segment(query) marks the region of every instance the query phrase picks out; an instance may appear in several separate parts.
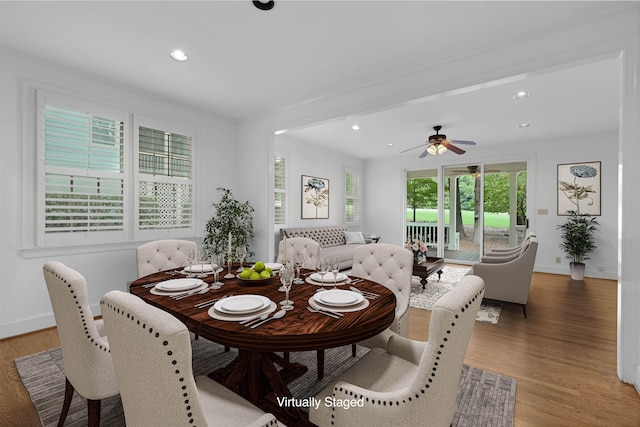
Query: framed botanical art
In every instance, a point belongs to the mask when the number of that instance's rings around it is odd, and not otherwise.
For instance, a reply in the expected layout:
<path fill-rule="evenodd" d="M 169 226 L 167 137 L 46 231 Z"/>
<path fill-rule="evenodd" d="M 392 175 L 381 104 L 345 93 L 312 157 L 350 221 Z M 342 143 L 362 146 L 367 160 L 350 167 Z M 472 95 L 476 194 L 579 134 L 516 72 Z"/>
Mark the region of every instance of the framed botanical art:
<path fill-rule="evenodd" d="M 302 219 L 325 219 L 329 218 L 329 181 L 328 179 L 302 175 L 302 192 L 301 196 L 302 204 Z"/>
<path fill-rule="evenodd" d="M 580 215 L 601 216 L 601 161 L 593 162 L 565 164 L 559 164 L 557 170 L 558 188 L 557 203 L 558 215 L 567 216 L 573 211 Z"/>

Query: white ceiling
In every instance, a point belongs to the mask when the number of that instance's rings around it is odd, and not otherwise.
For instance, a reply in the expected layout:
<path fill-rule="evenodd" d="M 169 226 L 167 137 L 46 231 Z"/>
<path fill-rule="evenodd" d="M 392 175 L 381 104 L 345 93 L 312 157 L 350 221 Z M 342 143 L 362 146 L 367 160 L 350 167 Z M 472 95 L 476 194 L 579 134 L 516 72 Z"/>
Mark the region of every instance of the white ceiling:
<path fill-rule="evenodd" d="M 60 63 L 69 67 L 238 120 L 253 118 L 276 110 L 379 81 L 509 40 L 533 37 L 548 28 L 582 17 L 592 17 L 616 6 L 615 2 L 544 2 L 314 1 L 277 1 L 273 11 L 259 11 L 247 0 L 227 1 L 55 2 L 0 2 L 0 46 Z M 618 67 L 615 59 L 462 93 L 447 94 L 364 116 L 338 120 L 305 129 L 289 130 L 288 135 L 367 158 L 387 156 L 420 144 L 432 133 L 432 126 L 441 125 L 449 138 L 475 140 L 478 147 L 518 140 L 531 141 L 615 129 L 618 121 Z M 185 64 L 169 59 L 170 50 L 181 48 L 191 57 Z M 530 98 L 516 101 L 511 98 L 519 89 L 531 92 Z M 363 128 L 357 132 L 350 130 L 354 120 Z M 524 130 L 516 126 L 524 121 L 532 124 Z M 420 148 L 404 155 L 418 157 Z"/>

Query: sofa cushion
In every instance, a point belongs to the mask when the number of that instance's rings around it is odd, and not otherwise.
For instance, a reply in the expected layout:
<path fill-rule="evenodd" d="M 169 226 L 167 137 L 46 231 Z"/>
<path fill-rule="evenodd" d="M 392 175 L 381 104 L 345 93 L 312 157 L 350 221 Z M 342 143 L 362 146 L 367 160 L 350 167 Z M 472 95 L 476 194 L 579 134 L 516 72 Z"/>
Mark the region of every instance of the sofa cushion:
<path fill-rule="evenodd" d="M 345 238 L 345 242 L 347 245 L 350 244 L 364 244 L 366 243 L 362 233 L 360 232 L 345 232 L 344 234 Z"/>

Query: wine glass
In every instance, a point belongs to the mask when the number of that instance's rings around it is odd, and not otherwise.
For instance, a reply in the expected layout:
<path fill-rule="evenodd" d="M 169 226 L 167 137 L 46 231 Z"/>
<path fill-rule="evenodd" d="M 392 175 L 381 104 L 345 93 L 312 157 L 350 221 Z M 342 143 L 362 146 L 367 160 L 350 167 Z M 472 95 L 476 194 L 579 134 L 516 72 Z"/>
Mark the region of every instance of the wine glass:
<path fill-rule="evenodd" d="M 293 258 L 293 263 L 296 270 L 296 277 L 293 282 L 295 284 L 303 284 L 304 282 L 300 277 L 300 271 L 303 266 L 304 266 L 305 262 L 305 256 L 303 252 L 296 252 Z"/>
<path fill-rule="evenodd" d="M 337 276 L 339 272 L 340 263 L 340 259 L 336 256 L 331 258 L 331 271 L 333 275 L 334 281 L 334 289 L 338 288 L 337 287 Z"/>
<path fill-rule="evenodd" d="M 247 249 L 245 245 L 241 245 L 236 248 L 236 257 L 239 259 L 240 265 L 237 271 L 240 272 L 244 270 L 243 264 L 244 260 L 246 257 L 247 253 Z"/>
<path fill-rule="evenodd" d="M 217 253 L 213 252 L 211 259 L 212 267 L 214 275 L 214 281 L 211 285 L 211 289 L 219 289 L 224 284 L 219 281 L 219 273 L 224 270 L 223 266 L 225 261 L 225 254 Z"/>
<path fill-rule="evenodd" d="M 292 284 L 293 279 L 295 275 L 294 268 L 292 264 L 288 263 L 280 269 L 280 280 L 282 284 L 285 289 L 285 299 L 279 303 L 284 307 L 281 307 L 285 310 L 289 310 L 293 309 L 293 302 L 289 298 L 289 294 Z"/>
<path fill-rule="evenodd" d="M 204 266 L 205 260 L 207 257 L 206 251 L 202 248 L 201 248 L 198 253 L 197 257 L 200 261 L 200 270 L 196 277 L 199 278 L 203 278 L 207 276 L 207 274 L 204 270 Z"/>
<path fill-rule="evenodd" d="M 187 277 L 191 278 L 196 276 L 193 269 L 193 265 L 196 259 L 196 255 L 197 249 L 193 248 L 188 251 L 188 256 L 187 254 L 189 265 L 189 272 L 187 275 Z"/>
<path fill-rule="evenodd" d="M 324 279 L 330 268 L 330 264 L 328 258 L 324 257 L 323 257 L 319 259 L 317 268 L 318 272 L 321 276 L 321 280 L 322 284 L 320 288 L 315 291 L 317 292 L 325 291 L 324 285 L 325 281 Z"/>

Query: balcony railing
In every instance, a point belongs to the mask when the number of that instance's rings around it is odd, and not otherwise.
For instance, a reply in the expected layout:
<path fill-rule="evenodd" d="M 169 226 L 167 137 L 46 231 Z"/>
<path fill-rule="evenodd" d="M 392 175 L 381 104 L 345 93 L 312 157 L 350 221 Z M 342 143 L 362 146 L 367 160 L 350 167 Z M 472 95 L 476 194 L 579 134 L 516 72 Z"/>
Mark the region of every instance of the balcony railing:
<path fill-rule="evenodd" d="M 406 231 L 407 239 L 417 238 L 425 242 L 429 247 L 437 247 L 438 227 L 438 223 L 414 222 L 407 222 L 406 227 Z M 457 250 L 459 246 L 459 233 L 455 233 L 454 239 L 450 239 L 450 230 L 447 224 L 444 229 L 444 239 L 447 249 L 453 250 Z"/>

